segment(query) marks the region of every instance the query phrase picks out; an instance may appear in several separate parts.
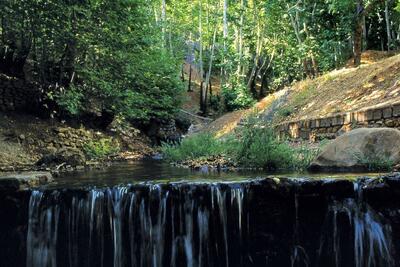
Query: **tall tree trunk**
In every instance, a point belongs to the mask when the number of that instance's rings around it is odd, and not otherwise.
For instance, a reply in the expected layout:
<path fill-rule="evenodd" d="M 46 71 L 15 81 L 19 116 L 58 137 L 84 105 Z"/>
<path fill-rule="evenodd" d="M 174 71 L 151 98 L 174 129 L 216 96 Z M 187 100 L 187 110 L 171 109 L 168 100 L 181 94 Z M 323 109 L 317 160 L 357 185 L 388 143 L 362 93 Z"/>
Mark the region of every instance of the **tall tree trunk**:
<path fill-rule="evenodd" d="M 188 92 L 192 92 L 191 83 L 192 85 L 192 66 L 190 63 L 189 68 L 189 72 L 188 87 Z"/>
<path fill-rule="evenodd" d="M 363 51 L 367 50 L 368 46 L 368 30 L 366 24 L 366 19 L 364 15 L 363 24 Z"/>
<path fill-rule="evenodd" d="M 203 86 L 204 80 L 203 56 L 203 42 L 202 37 L 203 39 L 202 33 L 203 35 L 202 26 L 202 0 L 199 0 L 199 59 L 200 79 L 200 109 L 203 114 L 205 114 L 206 106 L 206 87 Z"/>
<path fill-rule="evenodd" d="M 227 17 L 228 13 L 228 0 L 223 0 L 223 54 L 223 65 L 221 68 L 221 88 L 224 83 L 225 82 L 227 73 L 226 72 L 226 61 L 227 49 L 228 29 L 228 21 Z"/>
<path fill-rule="evenodd" d="M 167 43 L 167 39 L 166 22 L 166 0 L 162 0 L 162 7 L 161 18 L 162 28 L 163 40 L 163 44 L 165 47 Z"/>
<path fill-rule="evenodd" d="M 255 4 L 254 9 L 254 22 L 257 23 L 257 27 L 256 38 L 257 36 L 256 45 L 256 49 L 254 57 L 253 66 L 248 79 L 247 86 L 250 90 L 255 98 L 258 98 L 255 86 L 257 77 L 257 73 L 258 73 L 260 68 L 259 68 L 258 64 L 260 60 L 261 49 L 263 40 L 261 34 L 261 27 L 259 19 L 258 21 L 256 6 Z"/>
<path fill-rule="evenodd" d="M 243 33 L 244 15 L 244 0 L 241 0 L 240 9 L 240 18 L 238 34 L 238 48 L 239 60 L 237 72 L 238 75 L 242 75 L 243 68 L 242 63 L 243 65 Z"/>
<path fill-rule="evenodd" d="M 206 82 L 205 80 L 206 89 L 204 93 L 204 97 L 205 101 L 203 110 L 203 114 L 206 114 L 207 110 L 207 102 L 206 104 L 207 98 L 207 89 L 208 85 L 210 82 L 212 67 L 214 57 L 215 45 L 216 39 L 217 27 L 215 27 L 213 35 L 213 39 L 209 64 L 208 72 L 206 76 Z"/>
<path fill-rule="evenodd" d="M 365 9 L 364 5 L 363 0 L 358 0 L 357 5 L 355 26 L 353 39 L 354 39 L 353 49 L 354 59 L 354 66 L 356 67 L 360 65 L 361 64 L 362 44 L 363 27 L 363 23 L 365 16 Z"/>
<path fill-rule="evenodd" d="M 210 79 L 209 83 L 209 87 L 208 90 L 210 94 L 209 95 L 209 100 L 211 103 L 211 101 L 213 94 L 212 87 L 212 83 Z"/>
<path fill-rule="evenodd" d="M 387 39 L 387 50 L 390 51 L 391 49 L 392 40 L 390 23 L 390 19 L 389 6 L 391 3 L 391 1 L 389 0 L 385 0 L 385 19 L 386 23 Z"/>

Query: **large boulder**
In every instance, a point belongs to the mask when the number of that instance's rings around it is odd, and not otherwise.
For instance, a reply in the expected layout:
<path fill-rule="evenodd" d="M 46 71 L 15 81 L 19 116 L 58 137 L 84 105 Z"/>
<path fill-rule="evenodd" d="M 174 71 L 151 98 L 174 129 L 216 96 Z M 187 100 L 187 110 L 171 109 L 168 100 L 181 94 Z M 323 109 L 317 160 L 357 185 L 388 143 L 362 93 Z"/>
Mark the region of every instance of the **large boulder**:
<path fill-rule="evenodd" d="M 339 137 L 329 144 L 323 150 L 312 163 L 310 167 L 310 171 L 347 171 L 364 170 L 374 164 L 394 163 L 392 164 L 400 163 L 400 131 L 392 128 L 359 128 L 351 131 Z"/>

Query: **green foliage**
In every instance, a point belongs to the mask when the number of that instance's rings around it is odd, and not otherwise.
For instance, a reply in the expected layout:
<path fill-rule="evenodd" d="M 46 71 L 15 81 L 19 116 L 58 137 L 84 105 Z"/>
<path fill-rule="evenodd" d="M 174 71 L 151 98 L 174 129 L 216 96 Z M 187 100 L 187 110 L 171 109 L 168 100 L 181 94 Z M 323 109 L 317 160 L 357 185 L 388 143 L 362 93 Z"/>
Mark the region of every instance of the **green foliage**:
<path fill-rule="evenodd" d="M 354 155 L 358 161 L 358 162 L 361 166 L 366 167 L 368 171 L 390 171 L 393 169 L 394 163 L 387 155 L 381 154 L 376 154 L 372 156 L 366 156 L 355 153 Z"/>
<path fill-rule="evenodd" d="M 294 157 L 292 150 L 287 143 L 279 141 L 271 129 L 258 127 L 246 126 L 246 129 L 242 132 L 241 141 L 238 147 L 236 158 L 240 165 L 253 168 L 259 168 L 272 170 L 281 169 L 290 169 L 293 167 Z"/>
<path fill-rule="evenodd" d="M 119 143 L 111 138 L 103 138 L 97 141 L 91 141 L 85 144 L 84 147 L 84 151 L 86 155 L 87 156 L 91 159 L 102 159 L 119 152 L 120 151 L 120 147 Z"/>
<path fill-rule="evenodd" d="M 201 158 L 206 158 L 220 155 L 224 154 L 225 150 L 224 143 L 219 140 L 214 138 L 211 134 L 196 134 L 196 135 L 183 139 L 181 143 L 178 145 L 166 143 L 162 144 L 161 150 L 165 159 L 172 162 L 176 162 Z"/>
<path fill-rule="evenodd" d="M 241 167 L 274 170 L 305 170 L 317 154 L 319 150 L 312 150 L 305 146 L 297 148 L 293 148 L 285 141 L 280 141 L 271 128 L 267 126 L 257 125 L 256 120 L 251 119 L 236 137 L 234 134 L 223 139 L 218 139 L 209 134 L 198 134 L 185 139 L 179 145 L 165 144 L 162 145 L 162 152 L 166 160 L 173 162 L 179 162 L 187 160 L 205 159 L 217 156 L 224 157 L 234 161 Z"/>
<path fill-rule="evenodd" d="M 217 95 L 212 95 L 210 98 L 210 107 L 215 110 L 218 111 L 221 109 L 221 97 L 218 93 Z"/>
<path fill-rule="evenodd" d="M 171 117 L 179 106 L 182 87 L 179 77 L 180 58 L 176 58 L 170 54 L 164 46 L 160 27 L 154 19 L 152 1 L 141 0 L 129 1 L 124 0 L 106 1 L 70 1 L 56 0 L 34 1 L 23 0 L 19 1 L 4 0 L 0 12 L 1 22 L 0 31 L 3 38 L 0 39 L 0 72 L 4 68 L 8 75 L 21 77 L 25 74 L 20 64 L 28 61 L 30 67 L 29 78 L 41 84 L 50 99 L 55 100 L 61 110 L 76 116 L 95 105 L 97 109 L 110 111 L 116 114 L 123 114 L 129 119 L 142 120 Z M 11 62 L 4 60 L 9 58 L 14 60 Z"/>
<path fill-rule="evenodd" d="M 74 115 L 78 115 L 81 111 L 83 109 L 82 104 L 84 96 L 82 92 L 77 88 L 73 86 L 70 86 L 72 87 L 68 90 L 61 92 L 60 92 L 55 96 L 55 100 L 61 108 L 69 113 L 69 114 Z M 49 92 L 48 97 L 51 97 Z"/>
<path fill-rule="evenodd" d="M 241 83 L 233 83 L 231 86 L 227 85 L 223 86 L 222 91 L 222 93 L 225 105 L 227 110 L 230 111 L 242 109 L 247 108 L 254 104 L 254 102 L 255 102 L 246 86 Z"/>

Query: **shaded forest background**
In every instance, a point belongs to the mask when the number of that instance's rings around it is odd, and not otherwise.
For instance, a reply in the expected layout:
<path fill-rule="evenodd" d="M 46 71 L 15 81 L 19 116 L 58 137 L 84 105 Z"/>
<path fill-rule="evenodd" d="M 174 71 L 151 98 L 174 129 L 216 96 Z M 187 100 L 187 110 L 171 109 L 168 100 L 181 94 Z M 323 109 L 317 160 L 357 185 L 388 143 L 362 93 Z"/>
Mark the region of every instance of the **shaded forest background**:
<path fill-rule="evenodd" d="M 305 77 L 315 77 L 324 72 L 341 67 L 352 57 L 355 66 L 359 65 L 362 50 L 375 50 L 396 51 L 400 46 L 400 2 L 392 0 L 297 0 L 199 0 L 193 1 L 171 0 L 119 0 L 111 1 L 89 0 L 2 0 L 0 11 L 0 72 L 4 75 L 17 78 L 39 89 L 41 113 L 62 118 L 80 117 L 95 113 L 106 118 L 112 118 L 118 115 L 135 122 L 146 123 L 155 119 L 169 120 L 175 117 L 184 99 L 185 91 L 192 90 L 190 78 L 183 74 L 183 67 L 199 74 L 199 114 L 207 115 L 210 109 L 221 111 L 245 108 L 266 95 Z M 212 82 L 217 77 L 219 91 L 213 90 Z"/>

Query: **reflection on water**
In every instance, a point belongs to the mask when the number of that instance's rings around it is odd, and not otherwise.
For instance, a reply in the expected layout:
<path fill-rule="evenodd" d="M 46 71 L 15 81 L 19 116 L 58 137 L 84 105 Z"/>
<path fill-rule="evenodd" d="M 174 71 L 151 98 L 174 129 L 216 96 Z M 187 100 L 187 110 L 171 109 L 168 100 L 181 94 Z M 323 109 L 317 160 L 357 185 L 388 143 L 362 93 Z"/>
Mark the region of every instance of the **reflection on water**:
<path fill-rule="evenodd" d="M 356 173 L 322 174 L 298 173 L 274 173 L 262 171 L 251 171 L 247 170 L 233 171 L 221 171 L 205 168 L 199 171 L 191 170 L 187 168 L 175 167 L 161 161 L 149 160 L 135 162 L 115 164 L 107 168 L 96 170 L 65 173 L 56 179 L 56 187 L 66 188 L 88 186 L 95 186 L 100 187 L 124 184 L 129 184 L 141 182 L 149 182 L 153 183 L 168 182 L 192 181 L 201 182 L 206 181 L 210 182 L 217 181 L 241 181 L 250 179 L 254 179 L 258 177 L 267 177 L 271 175 L 278 177 L 288 177 L 296 179 L 303 179 L 301 177 L 305 177 L 319 179 L 354 179 L 361 176 L 376 176 L 380 174 L 360 174 Z"/>

